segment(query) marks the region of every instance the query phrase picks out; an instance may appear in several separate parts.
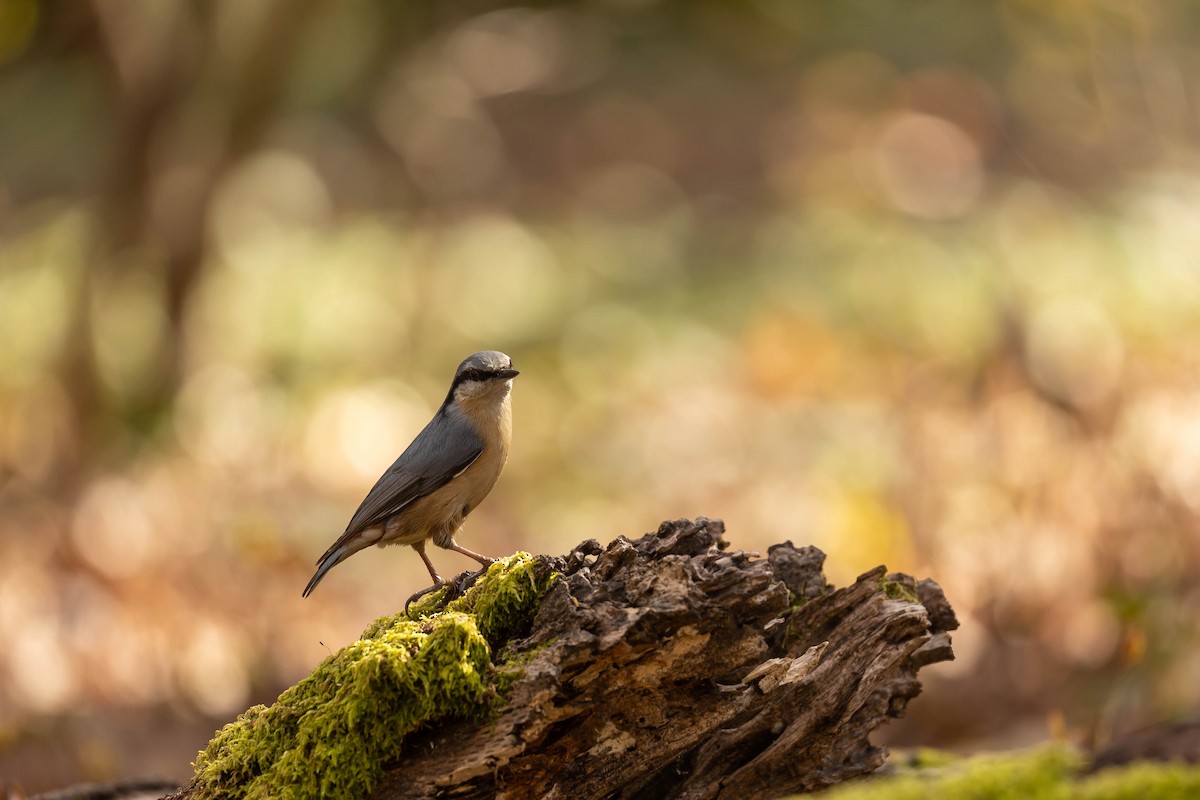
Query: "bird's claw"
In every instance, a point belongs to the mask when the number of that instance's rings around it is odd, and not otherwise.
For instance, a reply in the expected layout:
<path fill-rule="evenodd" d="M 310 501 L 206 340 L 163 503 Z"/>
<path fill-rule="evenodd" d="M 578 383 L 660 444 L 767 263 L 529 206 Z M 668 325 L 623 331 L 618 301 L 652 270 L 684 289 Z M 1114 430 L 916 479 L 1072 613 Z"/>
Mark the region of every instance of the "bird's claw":
<path fill-rule="evenodd" d="M 475 571 L 465 571 L 449 581 L 441 581 L 415 593 L 406 601 L 403 613 L 407 614 L 412 603 L 427 595 L 445 588 L 447 592 L 440 602 L 441 606 L 462 596 L 477 582 L 480 577 L 486 573 L 490 565 Z"/>
<path fill-rule="evenodd" d="M 489 565 L 473 572 L 465 572 L 460 574 L 455 581 L 455 585 L 456 597 L 465 594 L 478 580 L 482 575 L 486 573 L 490 565 Z"/>
<path fill-rule="evenodd" d="M 447 582 L 441 581 L 430 586 L 415 593 L 408 598 L 404 606 L 404 614 L 408 614 L 410 605 L 421 598 L 427 595 L 437 591 L 447 586 Z"/>

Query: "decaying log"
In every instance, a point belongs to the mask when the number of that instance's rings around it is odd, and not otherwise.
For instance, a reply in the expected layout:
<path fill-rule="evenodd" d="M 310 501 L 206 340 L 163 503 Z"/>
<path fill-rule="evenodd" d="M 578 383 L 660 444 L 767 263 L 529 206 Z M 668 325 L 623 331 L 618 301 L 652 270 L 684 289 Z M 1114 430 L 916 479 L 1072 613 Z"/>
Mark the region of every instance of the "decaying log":
<path fill-rule="evenodd" d="M 494 719 L 445 723 L 407 739 L 402 758 L 388 766 L 376 798 L 682 798 L 769 798 L 823 787 L 878 769 L 886 752 L 868 741 L 870 732 L 903 709 L 920 692 L 919 667 L 953 658 L 948 632 L 958 624 L 938 584 L 876 568 L 842 590 L 828 586 L 821 572 L 824 556 L 817 548 L 775 544 L 766 559 L 724 549 L 723 522 L 703 518 L 670 522 L 634 542 L 621 537 L 605 548 L 592 539 L 552 564 L 562 576 L 544 597 L 526 637 L 508 646 L 530 656 L 524 672 Z"/>
<path fill-rule="evenodd" d="M 868 735 L 920 692 L 919 667 L 953 658 L 948 634 L 958 623 L 938 584 L 876 568 L 841 590 L 828 585 L 821 571 L 824 555 L 816 548 L 774 544 L 766 557 L 727 549 L 720 520 L 670 521 L 635 542 L 621 537 L 606 547 L 591 539 L 561 559 L 517 554 L 495 564 L 459 600 L 433 596 L 408 613 L 378 620 L 357 641 L 335 654 L 268 708 L 257 705 L 221 730 L 197 760 L 195 779 L 173 799 L 302 796 L 401 798 L 638 799 L 771 798 L 827 786 L 878 769 L 886 753 Z"/>

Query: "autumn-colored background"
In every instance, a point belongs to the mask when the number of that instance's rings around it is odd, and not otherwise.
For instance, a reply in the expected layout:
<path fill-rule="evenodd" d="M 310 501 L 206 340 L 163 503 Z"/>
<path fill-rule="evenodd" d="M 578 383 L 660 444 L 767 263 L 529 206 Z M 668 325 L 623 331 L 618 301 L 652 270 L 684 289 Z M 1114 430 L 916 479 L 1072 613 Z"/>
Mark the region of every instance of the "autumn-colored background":
<path fill-rule="evenodd" d="M 514 392 L 515 442 L 507 471 L 460 539 L 483 553 L 564 552 L 579 540 L 641 534 L 668 517 L 721 516 L 733 546 L 755 551 L 786 538 L 824 548 L 830 578 L 841 583 L 878 564 L 939 579 L 962 619 L 954 663 L 924 672 L 926 691 L 885 739 L 979 751 L 1065 735 L 1084 742 L 1198 709 L 1200 686 L 1200 5 L 1168 2 L 603 0 L 500 8 L 484 2 L 0 0 L 0 777 L 34 791 L 82 780 L 159 776 L 181 780 L 215 727 L 276 694 L 428 581 L 412 550 L 367 551 L 337 568 L 307 601 L 299 590 L 366 490 L 438 406 L 458 360 L 478 348 L 504 349 L 522 371 Z M 461 555 L 435 552 L 445 575 L 472 566 Z"/>

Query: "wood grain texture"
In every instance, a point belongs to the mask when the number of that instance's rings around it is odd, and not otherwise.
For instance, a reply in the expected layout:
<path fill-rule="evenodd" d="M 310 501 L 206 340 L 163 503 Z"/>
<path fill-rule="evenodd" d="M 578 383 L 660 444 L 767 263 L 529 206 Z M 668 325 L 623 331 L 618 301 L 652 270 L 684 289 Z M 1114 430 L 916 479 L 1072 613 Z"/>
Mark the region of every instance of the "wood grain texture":
<path fill-rule="evenodd" d="M 526 670 L 495 718 L 484 723 L 456 722 L 411 737 L 402 760 L 389 765 L 375 798 L 645 798 L 770 798 L 819 788 L 870 772 L 881 766 L 886 752 L 868 741 L 870 732 L 902 711 L 922 689 L 916 675 L 922 666 L 953 658 L 948 632 L 958 624 L 938 584 L 876 568 L 841 590 L 828 585 L 821 571 L 825 556 L 816 548 L 773 545 L 767 558 L 725 549 L 720 520 L 670 521 L 635 542 L 621 537 L 605 548 L 592 539 L 552 563 L 563 576 L 544 598 L 527 637 L 508 646 L 530 655 Z"/>

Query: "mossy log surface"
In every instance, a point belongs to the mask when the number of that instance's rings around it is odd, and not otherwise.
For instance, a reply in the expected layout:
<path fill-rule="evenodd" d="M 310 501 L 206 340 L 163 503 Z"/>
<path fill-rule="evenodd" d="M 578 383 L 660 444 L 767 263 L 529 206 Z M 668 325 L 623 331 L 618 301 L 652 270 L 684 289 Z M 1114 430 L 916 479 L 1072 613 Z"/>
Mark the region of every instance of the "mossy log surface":
<path fill-rule="evenodd" d="M 815 548 L 776 544 L 765 559 L 721 549 L 724 526 L 719 520 L 665 522 L 657 532 L 632 542 L 621 537 L 606 547 L 586 541 L 554 566 L 562 576 L 543 599 L 527 638 L 515 647 L 535 653 L 495 721 L 482 726 L 462 722 L 411 740 L 404 758 L 388 769 L 375 797 L 644 798 L 763 798 L 819 788 L 878 769 L 886 753 L 868 741 L 869 732 L 896 715 L 921 691 L 916 672 L 924 665 L 953 658 L 948 633 L 958 625 L 938 585 L 873 569 L 847 588 L 835 590 L 822 577 L 823 554 Z"/>
<path fill-rule="evenodd" d="M 767 558 L 725 549 L 723 522 L 701 518 L 668 522 L 635 542 L 622 537 L 605 547 L 590 539 L 565 557 L 536 561 L 556 574 L 527 621 L 509 624 L 510 639 L 492 642 L 499 671 L 506 676 L 486 714 L 452 714 L 413 730 L 372 783 L 374 798 L 696 798 L 772 798 L 825 787 L 878 769 L 886 752 L 869 741 L 870 732 L 902 711 L 921 689 L 917 674 L 921 666 L 953 658 L 948 632 L 958 624 L 938 584 L 876 568 L 841 590 L 827 584 L 821 570 L 825 556 L 817 549 L 784 543 L 771 547 Z M 178 797 L 209 796 L 194 784 Z M 265 794 L 291 794 L 278 784 Z M 324 786 L 337 782 L 337 775 L 324 775 Z M 425 603 L 413 615 L 435 611 Z"/>

